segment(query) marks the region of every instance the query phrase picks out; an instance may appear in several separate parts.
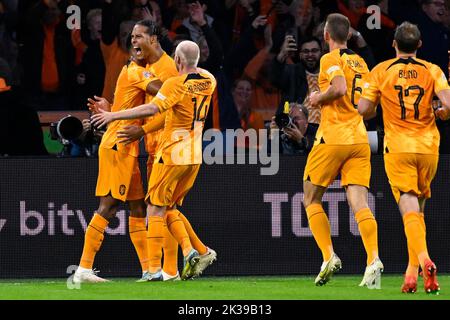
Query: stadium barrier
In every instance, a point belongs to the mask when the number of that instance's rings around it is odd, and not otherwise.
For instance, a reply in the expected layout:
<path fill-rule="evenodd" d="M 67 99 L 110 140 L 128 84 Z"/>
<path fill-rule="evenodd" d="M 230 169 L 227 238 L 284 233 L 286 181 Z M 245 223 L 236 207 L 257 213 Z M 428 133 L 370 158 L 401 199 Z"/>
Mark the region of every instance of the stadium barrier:
<path fill-rule="evenodd" d="M 181 210 L 190 220 L 203 242 L 217 251 L 219 260 L 206 271 L 204 275 L 277 275 L 316 274 L 319 270 L 322 258 L 307 225 L 306 214 L 302 205 L 302 176 L 306 157 L 280 157 L 280 170 L 276 176 L 260 176 L 260 165 L 203 165 L 193 189 L 189 193 Z M 56 158 L 1 158 L 0 163 L 1 182 L 0 201 L 0 278 L 49 277 L 67 277 L 74 269 L 69 266 L 78 264 L 82 249 L 85 228 L 98 204 L 94 195 L 98 165 L 96 159 Z M 380 255 L 385 267 L 385 273 L 402 273 L 407 263 L 406 242 L 401 219 L 385 175 L 382 156 L 372 156 L 372 176 L 369 203 L 378 221 Z M 426 206 L 427 237 L 429 251 L 441 272 L 450 272 L 450 199 L 449 195 L 450 155 L 441 155 L 437 175 L 432 186 L 432 198 Z M 329 215 L 335 250 L 343 261 L 343 273 L 363 273 L 366 261 L 363 247 L 356 224 L 346 202 L 345 194 L 337 180 L 324 196 L 325 208 Z M 137 257 L 128 235 L 128 210 L 123 205 L 107 230 L 103 245 L 96 258 L 95 266 L 104 277 L 123 276 L 139 277 L 140 269 Z M 139 162 L 145 175 L 145 157 Z"/>

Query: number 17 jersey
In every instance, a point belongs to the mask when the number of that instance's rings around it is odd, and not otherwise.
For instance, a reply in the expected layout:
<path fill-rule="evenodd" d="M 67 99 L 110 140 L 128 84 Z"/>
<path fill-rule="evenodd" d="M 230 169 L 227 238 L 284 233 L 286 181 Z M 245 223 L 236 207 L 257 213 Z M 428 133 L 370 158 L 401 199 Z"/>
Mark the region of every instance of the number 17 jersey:
<path fill-rule="evenodd" d="M 410 57 L 408 58 L 396 58 L 385 61 L 377 65 L 370 74 L 368 82 L 364 87 L 363 97 L 373 102 L 380 101 L 383 112 L 383 117 L 385 134 L 384 145 L 384 153 L 397 153 L 439 154 L 439 147 L 440 137 L 435 121 L 432 105 L 433 96 L 442 90 L 449 88 L 446 77 L 439 67 L 424 60 Z"/>
<path fill-rule="evenodd" d="M 365 82 L 369 72 L 368 68 L 365 62 L 359 55 L 348 49 L 335 49 L 321 58 L 320 64 L 319 83 L 320 90 L 323 94 L 330 87 L 333 79 L 338 76 L 344 76 L 347 86 L 347 91 L 345 95 L 335 100 L 323 104 L 321 111 L 321 121 L 318 130 L 316 134 L 315 145 L 323 143 L 331 145 L 347 145 L 368 143 L 367 131 L 366 131 L 363 120 L 357 110 L 357 105 L 362 92 L 362 87 Z"/>

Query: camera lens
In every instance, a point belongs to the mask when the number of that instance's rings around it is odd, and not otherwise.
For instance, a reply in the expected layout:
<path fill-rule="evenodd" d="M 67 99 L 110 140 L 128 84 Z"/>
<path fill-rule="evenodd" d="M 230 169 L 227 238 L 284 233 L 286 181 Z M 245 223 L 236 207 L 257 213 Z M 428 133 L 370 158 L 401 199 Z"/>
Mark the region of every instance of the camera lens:
<path fill-rule="evenodd" d="M 280 129 L 283 129 L 292 125 L 292 119 L 290 118 L 288 114 L 282 113 L 280 113 L 275 116 L 275 122 Z"/>

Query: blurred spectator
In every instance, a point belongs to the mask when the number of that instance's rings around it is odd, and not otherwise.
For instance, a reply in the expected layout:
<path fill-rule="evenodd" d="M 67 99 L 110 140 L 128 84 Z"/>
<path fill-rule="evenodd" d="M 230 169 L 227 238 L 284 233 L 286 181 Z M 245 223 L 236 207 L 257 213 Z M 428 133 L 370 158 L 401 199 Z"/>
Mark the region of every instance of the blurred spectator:
<path fill-rule="evenodd" d="M 316 130 L 311 128 L 307 120 L 309 116 L 307 108 L 301 104 L 291 103 L 290 108 L 289 115 L 292 120 L 292 124 L 288 127 L 284 128 L 280 130 L 275 121 L 275 117 L 273 117 L 270 126 L 270 133 L 269 137 L 273 139 L 275 130 L 278 130 L 280 142 L 279 145 L 281 154 L 292 155 L 304 155 L 309 153 L 314 143 L 314 139 Z"/>
<path fill-rule="evenodd" d="M 198 66 L 207 70 L 213 74 L 217 79 L 218 85 L 222 82 L 222 77 L 218 76 L 218 73 L 221 72 L 224 56 L 220 39 L 219 38 L 213 28 L 208 25 L 206 15 L 203 7 L 198 2 L 190 4 L 190 20 L 195 24 L 200 27 L 202 34 L 196 41 L 200 48 L 200 58 Z M 210 107 L 205 124 L 205 129 L 214 128 L 220 129 L 220 115 L 218 97 L 217 93 L 218 89 L 216 88 L 211 101 Z"/>
<path fill-rule="evenodd" d="M 64 15 L 67 7 L 67 3 L 56 0 L 41 0 L 29 8 L 22 22 L 23 25 L 20 50 L 20 59 L 24 69 L 24 82 L 25 88 L 31 95 L 31 104 L 41 109 L 66 109 L 70 108 L 70 88 L 74 73 L 74 49 L 71 42 L 70 31 L 66 26 Z"/>
<path fill-rule="evenodd" d="M 443 25 L 445 13 L 445 0 L 421 0 L 421 11 L 415 18 L 422 35 L 422 47 L 418 50 L 417 55 L 418 57 L 436 64 L 444 71 L 448 77 L 448 60 L 449 38 L 449 32 Z"/>
<path fill-rule="evenodd" d="M 48 154 L 43 141 L 43 135 L 38 115 L 34 109 L 22 103 L 21 96 L 25 93 L 18 91 L 17 88 L 10 85 L 9 80 L 12 76 L 11 71 L 8 65 L 4 59 L 0 58 L 0 116 L 2 120 L 0 144 L 0 155 L 44 155 Z"/>
<path fill-rule="evenodd" d="M 449 30 L 445 28 L 443 24 L 445 20 L 446 5 L 444 0 L 420 0 L 421 10 L 419 14 L 414 17 L 417 24 L 421 32 L 422 38 L 422 46 L 417 53 L 417 57 L 437 64 L 444 72 L 448 76 L 448 68 L 449 62 L 448 58 L 449 42 Z M 450 121 L 443 121 L 438 118 L 437 125 L 441 136 L 440 149 L 440 153 L 450 153 Z"/>
<path fill-rule="evenodd" d="M 279 2 L 282 6 L 282 10 L 278 9 L 278 20 L 279 22 L 274 30 L 273 40 L 274 44 L 274 49 L 280 48 L 285 38 L 286 34 L 292 35 L 296 42 L 301 42 L 304 38 L 308 38 L 312 35 L 314 28 L 320 21 L 318 20 L 320 16 L 319 8 L 314 6 L 311 0 L 293 0 L 288 7 L 284 2 Z"/>
<path fill-rule="evenodd" d="M 282 97 L 280 106 L 284 105 L 284 101 L 303 103 L 308 110 L 309 117 L 307 122 L 316 124 L 320 124 L 320 108 L 313 109 L 309 102 L 308 93 L 319 90 L 318 83 L 318 77 L 320 66 L 320 59 L 322 55 L 322 50 L 320 42 L 317 38 L 308 38 L 303 40 L 298 47 L 294 39 L 291 35 L 286 35 L 283 45 L 278 55 L 272 60 L 271 71 L 271 82 L 282 91 Z M 293 61 L 299 61 L 294 64 Z"/>
<path fill-rule="evenodd" d="M 103 90 L 105 75 L 105 65 L 100 47 L 101 36 L 102 16 L 101 9 L 91 9 L 86 16 L 86 28 L 88 33 L 83 41 L 87 46 L 82 56 L 81 63 L 76 68 L 76 82 L 75 86 L 76 90 L 76 96 L 75 98 L 77 107 L 84 110 L 86 98 L 96 95 L 100 95 Z"/>
<path fill-rule="evenodd" d="M 17 1 L 9 0 L 0 0 L 0 57 L 4 59 L 8 64 L 11 70 L 12 77 L 9 83 L 13 85 L 18 85 L 19 83 L 20 71 L 17 64 L 18 48 L 16 41 L 17 15 Z"/>
<path fill-rule="evenodd" d="M 258 130 L 264 128 L 264 121 L 262 117 L 257 113 L 253 111 L 251 107 L 252 85 L 250 81 L 242 78 L 235 81 L 233 86 L 232 91 L 233 102 L 235 106 L 239 116 L 241 127 L 243 130 L 252 129 Z"/>
<path fill-rule="evenodd" d="M 396 54 L 392 46 L 394 33 L 396 26 L 395 22 L 389 18 L 389 11 L 388 0 L 376 0 L 368 3 L 369 4 L 375 4 L 379 6 L 381 10 L 381 23 L 380 28 L 369 28 L 367 21 L 372 16 L 365 12 L 361 15 L 358 23 L 356 29 L 360 31 L 373 53 L 376 63 L 389 59 Z"/>
<path fill-rule="evenodd" d="M 253 110 L 264 114 L 265 119 L 269 120 L 271 116 L 277 108 L 281 100 L 281 91 L 272 85 L 269 79 L 270 67 L 271 62 L 275 54 L 271 52 L 272 46 L 273 45 L 272 38 L 271 26 L 267 24 L 267 19 L 263 18 L 258 23 L 263 27 L 264 37 L 264 47 L 260 49 L 256 55 L 250 60 L 244 70 L 243 76 L 247 77 L 253 81 L 254 95 L 253 93 L 251 105 Z"/>
<path fill-rule="evenodd" d="M 154 21 L 160 29 L 160 31 L 161 37 L 159 41 L 163 50 L 168 53 L 172 52 L 173 48 L 173 44 L 169 36 L 169 30 L 164 26 L 161 12 L 161 8 L 159 4 L 155 1 L 148 1 L 148 3 L 150 7 L 150 14 L 147 18 Z"/>
<path fill-rule="evenodd" d="M 127 39 L 134 26 L 135 22 L 130 20 L 122 21 L 118 19 L 119 15 L 115 12 L 115 8 L 112 3 L 112 0 L 105 0 L 102 9 L 101 48 L 105 66 L 107 66 L 105 73 L 104 84 L 102 96 L 112 103 L 114 98 L 115 85 L 119 74 L 123 66 L 128 61 L 129 57 L 127 46 Z"/>
<path fill-rule="evenodd" d="M 176 30 L 176 34 L 188 34 L 192 41 L 198 43 L 199 38 L 204 34 L 204 28 L 208 27 L 215 30 L 215 19 L 209 15 L 205 13 L 207 6 L 204 0 L 197 1 L 191 0 L 186 0 L 189 16 L 183 19 L 182 23 Z M 202 25 L 199 24 L 202 23 Z"/>

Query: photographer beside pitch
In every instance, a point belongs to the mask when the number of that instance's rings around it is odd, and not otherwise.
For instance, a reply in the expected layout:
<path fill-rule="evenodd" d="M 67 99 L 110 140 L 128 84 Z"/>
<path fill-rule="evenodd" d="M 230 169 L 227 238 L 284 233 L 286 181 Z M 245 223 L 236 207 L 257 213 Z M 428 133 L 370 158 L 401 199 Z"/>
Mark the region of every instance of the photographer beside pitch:
<path fill-rule="evenodd" d="M 279 134 L 280 144 L 280 153 L 287 155 L 306 155 L 311 150 L 314 140 L 316 129 L 308 125 L 308 109 L 303 105 L 296 103 L 291 103 L 289 106 L 289 113 L 285 117 L 287 124 L 281 119 L 279 115 L 273 117 L 270 126 L 270 139 L 272 139 L 276 130 L 280 130 L 282 134 Z"/>
<path fill-rule="evenodd" d="M 376 107 L 379 101 L 383 110 L 383 118 L 385 131 L 384 148 L 385 170 L 402 217 L 408 246 L 409 260 L 402 289 L 404 293 L 416 293 L 419 268 L 422 267 L 425 292 L 438 294 L 440 289 L 437 280 L 437 269 L 430 257 L 427 249 L 424 210 L 426 199 L 431 197 L 430 185 L 435 175 L 438 163 L 440 138 L 435 119 L 446 120 L 450 118 L 450 88 L 444 73 L 438 66 L 416 57 L 417 49 L 421 47 L 421 34 L 417 26 L 406 21 L 396 29 L 393 45 L 396 51 L 396 57 L 378 64 L 371 72 L 368 83 L 364 84 L 364 90 L 357 109 L 366 119 L 376 115 Z M 442 101 L 442 107 L 436 109 L 433 115 L 432 102 L 434 94 Z"/>

